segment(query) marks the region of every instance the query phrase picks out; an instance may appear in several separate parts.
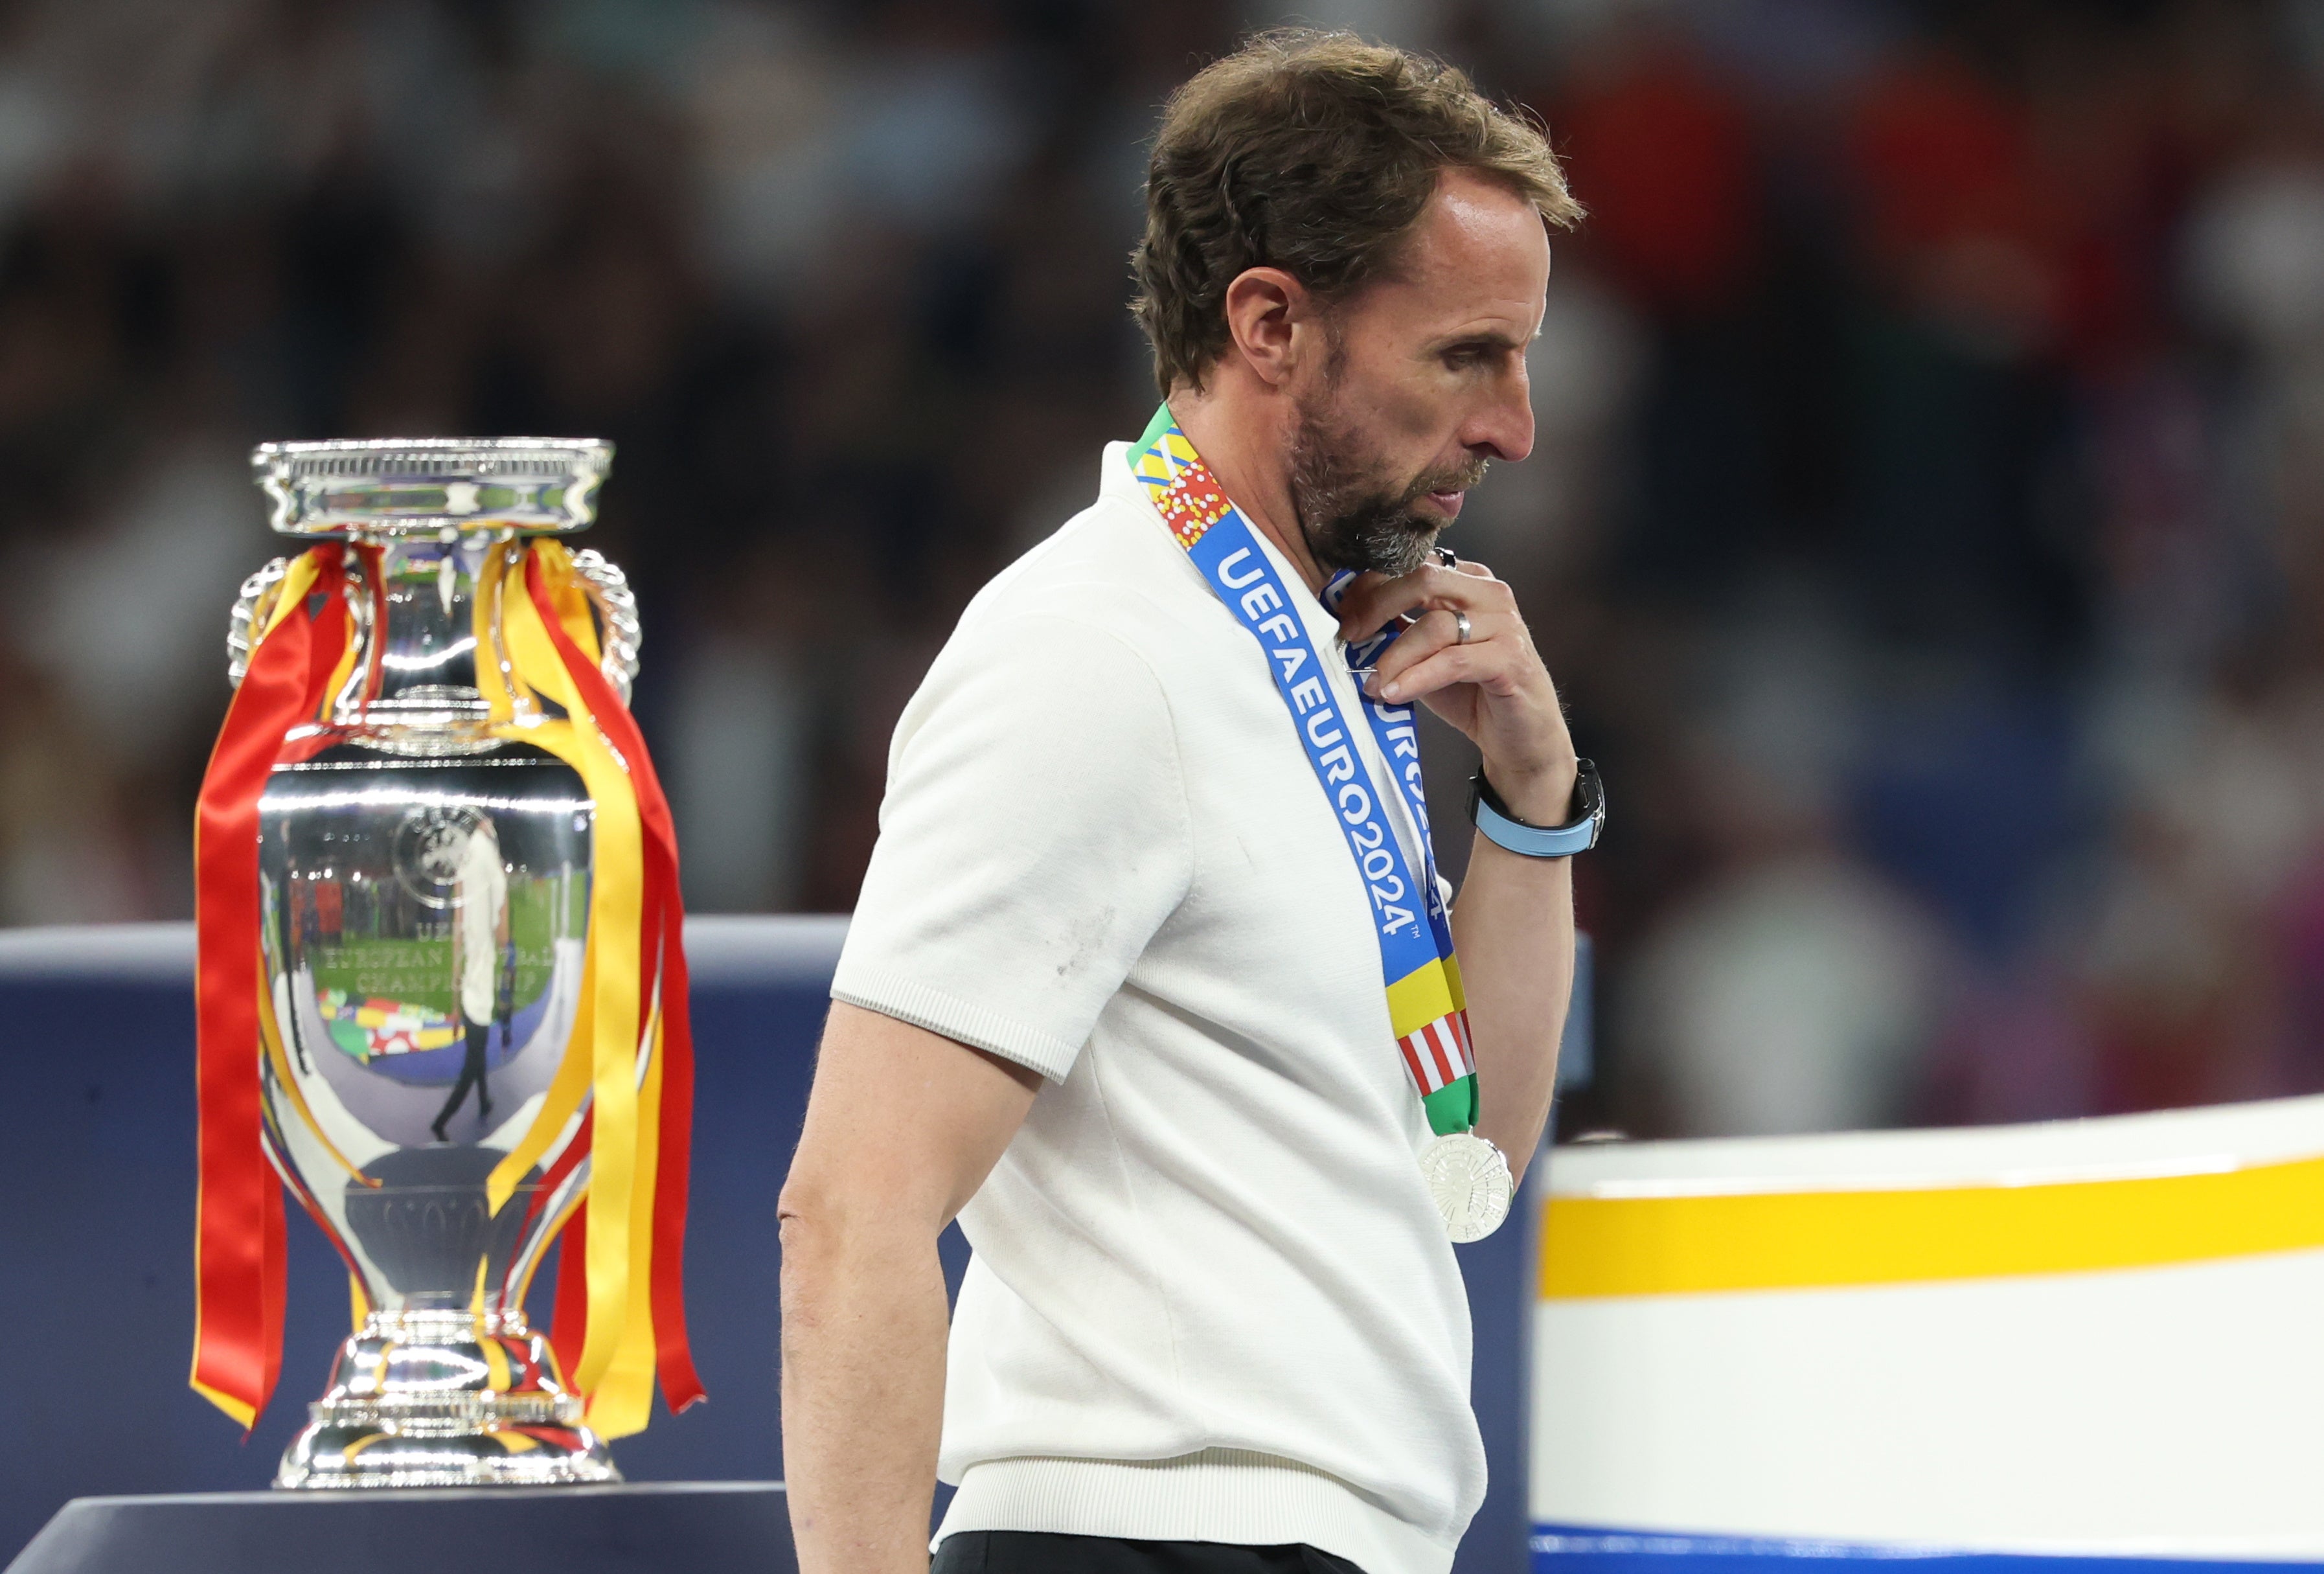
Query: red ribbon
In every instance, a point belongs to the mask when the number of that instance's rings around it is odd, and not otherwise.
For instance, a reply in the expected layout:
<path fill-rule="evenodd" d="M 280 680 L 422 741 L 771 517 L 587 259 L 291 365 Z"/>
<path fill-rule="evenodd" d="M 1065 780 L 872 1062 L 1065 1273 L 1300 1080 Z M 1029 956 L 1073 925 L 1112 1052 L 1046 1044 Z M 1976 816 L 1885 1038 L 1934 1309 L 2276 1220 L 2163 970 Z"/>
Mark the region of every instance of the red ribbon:
<path fill-rule="evenodd" d="M 636 722 L 598 667 L 577 648 L 564 629 L 535 556 L 527 554 L 526 587 L 561 661 L 603 733 L 628 767 L 635 792 L 643 837 L 641 938 L 641 981 L 659 979 L 664 1060 L 651 1247 L 651 1295 L 659 1377 L 665 1402 L 673 1415 L 706 1396 L 693 1363 L 685 1322 L 682 1266 L 694 1074 L 677 843 L 669 805 Z M 576 1293 L 586 1238 L 586 1204 L 566 1229 L 560 1259 L 554 1344 L 577 1359 L 586 1322 L 586 1296 Z M 651 998 L 650 989 L 642 989 L 641 1003 Z"/>
<path fill-rule="evenodd" d="M 204 777 L 197 814 L 198 1195 L 197 1230 L 197 1333 L 191 1382 L 250 1427 L 264 1407 L 279 1376 L 285 1280 L 285 1223 L 279 1183 L 264 1154 L 257 1059 L 263 1051 L 255 991 L 266 987 L 260 952 L 259 800 L 290 729 L 316 716 L 349 635 L 339 547 L 311 548 L 318 572 L 305 597 L 255 646 Z"/>
<path fill-rule="evenodd" d="M 586 1199 L 578 1205 L 559 1235 L 559 1255 L 552 1322 L 548 1338 L 568 1383 L 578 1364 L 587 1336 L 586 1244 L 587 1206 Z"/>
<path fill-rule="evenodd" d="M 586 1191 L 561 1231 L 559 1265 L 555 1283 L 553 1313 L 548 1337 L 562 1373 L 568 1376 L 577 1367 L 586 1333 L 586 1229 L 587 1207 Z M 526 1229 L 594 1145 L 594 1111 L 584 1109 L 576 1135 L 543 1175 L 528 1207 Z"/>

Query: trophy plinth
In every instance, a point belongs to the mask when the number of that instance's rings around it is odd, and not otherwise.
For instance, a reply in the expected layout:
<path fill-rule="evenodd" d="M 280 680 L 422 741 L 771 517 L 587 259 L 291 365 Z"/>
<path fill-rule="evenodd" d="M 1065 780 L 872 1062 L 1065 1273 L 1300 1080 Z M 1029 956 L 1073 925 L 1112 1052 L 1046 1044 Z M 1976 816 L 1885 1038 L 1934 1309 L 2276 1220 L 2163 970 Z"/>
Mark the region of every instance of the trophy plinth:
<path fill-rule="evenodd" d="M 310 1419 L 281 1461 L 276 1486 L 302 1488 L 563 1485 L 620 1480 L 604 1443 L 582 1424 L 583 1400 L 565 1388 L 549 1342 L 528 1327 L 520 1313 L 375 1312 L 340 1348 L 328 1394 L 309 1406 Z"/>

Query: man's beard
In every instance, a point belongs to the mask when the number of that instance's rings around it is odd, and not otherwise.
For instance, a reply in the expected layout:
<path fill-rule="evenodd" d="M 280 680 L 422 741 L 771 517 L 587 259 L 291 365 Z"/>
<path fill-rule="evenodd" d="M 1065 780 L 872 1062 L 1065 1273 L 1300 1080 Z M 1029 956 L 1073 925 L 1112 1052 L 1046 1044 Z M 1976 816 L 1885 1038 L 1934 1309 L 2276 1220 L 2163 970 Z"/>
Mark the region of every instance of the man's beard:
<path fill-rule="evenodd" d="M 1427 470 L 1406 485 L 1397 486 L 1352 430 L 1330 424 L 1316 406 L 1303 404 L 1294 441 L 1290 483 L 1293 505 L 1309 550 L 1323 566 L 1399 576 L 1424 565 L 1435 541 L 1450 521 L 1418 506 L 1431 492 L 1463 492 L 1480 483 L 1489 463 L 1478 456 L 1460 465 Z"/>

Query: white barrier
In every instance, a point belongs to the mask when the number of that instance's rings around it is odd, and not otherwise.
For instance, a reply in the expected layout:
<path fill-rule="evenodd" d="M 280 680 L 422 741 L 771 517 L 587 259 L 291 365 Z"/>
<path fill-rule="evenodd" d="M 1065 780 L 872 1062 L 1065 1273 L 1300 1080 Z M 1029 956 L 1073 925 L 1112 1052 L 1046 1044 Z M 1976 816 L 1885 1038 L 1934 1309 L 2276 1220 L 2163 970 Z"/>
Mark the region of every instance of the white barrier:
<path fill-rule="evenodd" d="M 1554 1149 L 1547 1177 L 1535 1318 L 1530 1469 L 1536 1567 L 1568 1569 L 1646 1544 L 1601 1535 L 1770 1538 L 1821 1554 L 1960 1549 L 2006 1554 L 2324 1560 L 2324 1097 L 2037 1126 L 1747 1140 L 1588 1145 Z M 1662 1554 L 1711 1548 L 1673 1540 Z"/>

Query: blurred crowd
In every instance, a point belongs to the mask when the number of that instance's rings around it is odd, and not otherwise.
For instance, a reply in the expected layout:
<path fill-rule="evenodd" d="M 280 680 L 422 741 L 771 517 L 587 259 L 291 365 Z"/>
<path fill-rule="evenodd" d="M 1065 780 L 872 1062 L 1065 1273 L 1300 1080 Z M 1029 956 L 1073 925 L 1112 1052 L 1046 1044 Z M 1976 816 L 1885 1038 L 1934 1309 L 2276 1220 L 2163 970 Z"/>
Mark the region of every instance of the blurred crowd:
<path fill-rule="evenodd" d="M 225 702 L 224 616 L 241 578 L 273 554 L 244 455 L 263 438 L 478 433 L 604 436 L 620 447 L 595 542 L 637 582 L 648 635 L 637 706 L 673 791 L 696 908 L 846 910 L 870 853 L 891 723 L 969 594 L 1093 495 L 1100 444 L 1140 428 L 1154 393 L 1125 301 L 1147 133 L 1168 88 L 1250 27 L 1296 16 L 1438 51 L 1546 118 L 1591 219 L 1561 241 L 1534 373 L 1537 452 L 1487 482 L 1452 540 L 1517 584 L 1613 804 L 1609 841 L 1582 864 L 1583 919 L 1599 939 L 1599 1072 L 1565 1130 L 1756 1132 L 2114 1111 L 2324 1089 L 2324 5 L 1836 0 L 1353 0 L 1273 8 L 1206 0 L 20 0 L 0 6 L 0 548 L 13 606 L 0 624 L 0 923 L 185 916 L 193 791 Z M 1462 746 L 1440 729 L 1431 770 L 1443 824 L 1462 823 Z"/>

